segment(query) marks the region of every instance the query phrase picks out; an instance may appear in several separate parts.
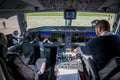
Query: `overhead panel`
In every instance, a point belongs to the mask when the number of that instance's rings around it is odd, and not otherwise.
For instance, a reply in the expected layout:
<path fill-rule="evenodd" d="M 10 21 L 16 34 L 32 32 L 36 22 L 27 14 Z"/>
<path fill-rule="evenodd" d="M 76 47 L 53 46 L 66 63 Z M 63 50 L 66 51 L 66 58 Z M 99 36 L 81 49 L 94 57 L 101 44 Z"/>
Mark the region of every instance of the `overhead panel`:
<path fill-rule="evenodd" d="M 108 1 L 104 2 L 104 4 L 99 8 L 98 9 L 98 10 L 107 11 L 120 11 L 120 0 L 106 0 Z"/>
<path fill-rule="evenodd" d="M 37 0 L 23 0 L 21 1 L 27 2 L 27 3 L 32 5 L 36 7 L 37 8 L 39 8 L 39 10 L 44 10 L 43 5 Z"/>

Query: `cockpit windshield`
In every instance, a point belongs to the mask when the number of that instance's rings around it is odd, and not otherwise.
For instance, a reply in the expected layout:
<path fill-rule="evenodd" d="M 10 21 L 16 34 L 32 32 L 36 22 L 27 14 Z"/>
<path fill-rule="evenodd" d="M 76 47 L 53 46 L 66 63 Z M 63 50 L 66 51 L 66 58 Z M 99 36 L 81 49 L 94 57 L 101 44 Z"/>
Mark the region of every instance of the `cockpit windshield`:
<path fill-rule="evenodd" d="M 64 19 L 64 12 L 40 12 L 36 13 L 28 13 L 26 14 L 26 18 L 28 25 L 28 29 L 33 28 L 47 26 L 66 26 L 67 20 Z M 112 27 L 114 19 L 115 18 L 115 14 L 111 13 L 104 13 L 88 12 L 77 12 L 76 17 L 76 19 L 73 19 L 71 23 L 71 26 L 91 27 L 92 26 L 92 22 L 94 22 L 94 20 L 99 20 L 103 19 L 108 20 Z"/>

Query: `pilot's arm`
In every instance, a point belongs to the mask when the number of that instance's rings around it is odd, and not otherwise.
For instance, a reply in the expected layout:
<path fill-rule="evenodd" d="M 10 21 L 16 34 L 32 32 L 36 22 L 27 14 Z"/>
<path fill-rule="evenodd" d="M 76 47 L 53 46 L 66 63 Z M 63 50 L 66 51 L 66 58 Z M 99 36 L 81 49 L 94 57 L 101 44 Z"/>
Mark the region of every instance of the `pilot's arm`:
<path fill-rule="evenodd" d="M 99 42 L 96 41 L 96 38 L 89 40 L 86 44 L 85 46 L 81 46 L 76 48 L 76 51 L 77 53 L 89 56 L 94 55 L 94 51 L 96 51 L 96 48 L 99 46 L 95 45 Z"/>
<path fill-rule="evenodd" d="M 89 53 L 90 52 L 86 52 L 90 50 L 85 50 L 85 46 L 81 46 L 83 47 L 78 47 L 74 50 L 74 54 L 77 55 L 81 54 L 81 55 L 87 59 L 89 58 L 93 58 L 92 57 Z M 83 51 L 82 52 L 82 50 L 83 50 Z M 87 55 L 87 53 L 88 53 L 88 54 Z"/>
<path fill-rule="evenodd" d="M 49 44 L 50 42 L 48 38 L 46 38 L 42 41 L 45 42 L 47 41 Z"/>
<path fill-rule="evenodd" d="M 91 40 L 87 42 L 85 46 L 81 46 L 76 48 L 76 53 L 77 55 L 80 54 L 86 57 L 86 56 L 89 57 L 90 57 L 94 54 L 91 53 L 91 49 L 93 46 L 94 41 L 92 40 Z M 74 52 L 75 54 L 75 51 Z"/>

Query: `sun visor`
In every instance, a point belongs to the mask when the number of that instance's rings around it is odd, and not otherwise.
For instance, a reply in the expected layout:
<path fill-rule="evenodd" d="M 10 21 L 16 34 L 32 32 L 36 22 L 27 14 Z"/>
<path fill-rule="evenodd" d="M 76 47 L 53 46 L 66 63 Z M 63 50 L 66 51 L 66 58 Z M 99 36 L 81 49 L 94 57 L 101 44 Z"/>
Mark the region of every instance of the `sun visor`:
<path fill-rule="evenodd" d="M 39 2 L 41 1 L 35 0 L 21 0 L 25 2 L 26 2 L 31 5 L 36 6 L 34 7 L 41 9 L 39 10 L 44 10 L 43 5 Z"/>
<path fill-rule="evenodd" d="M 119 7 L 120 1 L 120 0 L 108 0 L 105 2 L 104 3 L 99 9 L 98 7 L 98 10 L 103 11 L 112 11 L 115 12 L 113 11 L 117 12 L 115 11 L 119 12 L 120 10 L 120 5 Z"/>

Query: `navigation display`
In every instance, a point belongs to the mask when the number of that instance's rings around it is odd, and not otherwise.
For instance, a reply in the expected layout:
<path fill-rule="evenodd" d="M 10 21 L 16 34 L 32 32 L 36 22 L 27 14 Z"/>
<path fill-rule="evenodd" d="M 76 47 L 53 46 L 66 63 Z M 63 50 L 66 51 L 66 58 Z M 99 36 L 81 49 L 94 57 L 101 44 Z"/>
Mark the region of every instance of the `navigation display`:
<path fill-rule="evenodd" d="M 72 42 L 84 42 L 85 36 L 83 33 L 76 33 L 72 34 Z"/>
<path fill-rule="evenodd" d="M 58 42 L 63 43 L 65 40 L 65 34 L 63 33 L 52 33 L 51 36 L 51 41 L 54 42 Z"/>
<path fill-rule="evenodd" d="M 72 34 L 72 42 L 86 42 L 96 37 L 96 34 L 92 32 L 87 32 L 89 33 L 76 33 Z"/>
<path fill-rule="evenodd" d="M 42 41 L 46 38 L 50 40 L 51 34 L 50 32 L 40 32 L 40 41 Z"/>
<path fill-rule="evenodd" d="M 96 33 L 87 33 L 85 34 L 86 38 L 85 36 L 85 42 L 86 42 L 96 37 Z"/>

